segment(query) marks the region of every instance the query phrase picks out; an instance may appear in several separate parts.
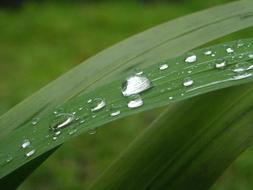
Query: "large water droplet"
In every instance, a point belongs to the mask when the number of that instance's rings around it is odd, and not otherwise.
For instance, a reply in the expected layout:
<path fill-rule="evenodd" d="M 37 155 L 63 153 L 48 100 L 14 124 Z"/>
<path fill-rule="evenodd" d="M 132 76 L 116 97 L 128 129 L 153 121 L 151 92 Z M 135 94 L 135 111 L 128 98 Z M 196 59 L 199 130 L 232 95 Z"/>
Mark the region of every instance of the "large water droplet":
<path fill-rule="evenodd" d="M 223 59 L 218 59 L 217 61 L 216 59 L 215 66 L 217 68 L 224 68 L 226 65 L 226 61 Z"/>
<path fill-rule="evenodd" d="M 92 100 L 91 105 L 92 103 L 91 107 L 91 111 L 93 112 L 98 111 L 105 107 L 106 105 L 105 101 L 103 99 L 99 98 L 94 98 L 96 99 Z"/>
<path fill-rule="evenodd" d="M 27 159 L 28 158 L 32 156 L 33 156 L 36 151 L 34 148 L 33 150 L 32 150 L 27 153 L 26 154 Z"/>
<path fill-rule="evenodd" d="M 56 119 L 51 126 L 50 126 L 53 131 L 57 131 L 68 126 L 73 122 L 75 117 L 73 116 L 75 115 L 69 114 L 60 114 L 56 116 Z"/>
<path fill-rule="evenodd" d="M 152 86 L 152 85 L 149 79 L 146 77 L 144 76 L 134 75 L 129 77 L 128 77 L 124 83 L 123 82 L 122 89 L 122 93 L 124 96 L 128 96 L 135 95 L 142 92 L 147 90 L 151 88 Z"/>
<path fill-rule="evenodd" d="M 184 80 L 183 85 L 183 86 L 187 87 L 193 85 L 194 81 L 190 78 L 188 78 Z"/>
<path fill-rule="evenodd" d="M 128 108 L 132 109 L 140 107 L 143 105 L 143 99 L 142 101 L 141 97 L 137 97 L 136 99 L 132 100 L 131 99 L 128 103 Z"/>
<path fill-rule="evenodd" d="M 188 56 L 185 60 L 186 63 L 192 63 L 196 61 L 197 60 L 197 56 L 195 55 L 190 55 L 192 56 Z"/>
<path fill-rule="evenodd" d="M 29 139 L 24 139 L 21 145 L 22 148 L 24 149 L 30 146 L 31 143 Z"/>

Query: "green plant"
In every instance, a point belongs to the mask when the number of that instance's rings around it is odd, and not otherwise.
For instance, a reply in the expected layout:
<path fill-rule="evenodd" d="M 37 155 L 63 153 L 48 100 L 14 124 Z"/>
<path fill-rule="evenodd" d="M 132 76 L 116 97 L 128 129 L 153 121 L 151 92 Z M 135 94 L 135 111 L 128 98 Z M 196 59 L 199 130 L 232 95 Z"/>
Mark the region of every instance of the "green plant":
<path fill-rule="evenodd" d="M 9 180 L 15 178 L 11 174 L 26 163 L 30 164 L 30 159 L 43 154 L 84 131 L 94 132 L 94 128 L 109 122 L 132 114 L 162 106 L 215 90 L 246 83 L 252 80 L 250 67 L 252 63 L 252 39 L 237 41 L 194 51 L 190 54 L 182 54 L 209 41 L 238 30 L 252 25 L 252 1 L 241 1 L 209 10 L 164 24 L 121 43 L 105 51 L 90 59 L 84 64 L 71 71 L 10 111 L 1 117 L 0 121 L 1 135 L 1 156 L 0 160 L 2 164 L 0 172 L 2 178 L 1 182 L 6 186 L 17 185 Z M 121 85 L 127 77 L 142 70 L 151 83 L 141 95 L 145 104 L 138 109 L 129 109 L 126 105 L 130 101 L 128 97 L 124 97 L 121 92 Z M 140 184 L 131 184 L 136 189 L 151 187 L 156 183 L 163 187 L 165 180 L 161 183 L 154 180 L 147 184 L 140 180 Z M 179 109 L 176 114 L 178 118 L 176 124 L 182 123 L 182 126 L 191 124 L 188 120 L 180 121 L 180 114 L 185 109 Z M 24 143 L 29 149 L 20 150 L 22 141 L 28 139 L 32 142 L 32 147 Z M 246 105 L 245 109 L 237 110 L 243 115 L 242 122 L 251 116 L 246 117 L 249 109 Z M 185 57 L 190 57 L 197 54 L 197 60 L 192 63 L 184 63 Z M 126 183 L 107 183 L 115 186 L 112 187 L 121 189 L 123 184 L 125 188 L 129 188 Z M 103 109 L 96 110 L 96 105 L 85 103 L 91 99 Z M 234 107 L 228 103 L 223 106 L 225 114 L 228 108 Z M 178 131 L 178 138 L 172 138 L 172 145 L 179 140 L 180 135 Z M 230 162 L 238 155 L 231 151 Z M 250 107 L 250 90 L 246 99 Z M 106 101 L 106 107 L 113 110 L 106 111 L 102 101 Z M 213 177 L 218 177 L 225 167 L 219 167 L 221 171 Z M 149 81 L 136 75 L 136 80 Z M 155 177 L 148 170 L 149 175 L 147 180 Z M 212 182 L 208 182 L 199 187 L 208 186 Z M 211 49 L 211 55 L 203 54 Z M 123 174 L 121 179 L 130 180 Z M 139 141 L 146 140 L 145 134 Z M 181 106 L 187 110 L 191 106 Z M 190 130 L 187 134 L 191 132 L 193 137 L 195 132 Z M 155 167 L 163 167 L 163 165 L 156 164 Z M 234 101 L 238 96 L 230 98 Z M 184 79 L 189 79 L 184 85 Z M 216 134 L 221 128 L 216 131 L 211 134 Z M 130 172 L 130 178 L 135 173 Z M 183 185 L 189 185 L 186 183 L 177 183 Z M 192 114 L 191 119 L 197 118 Z M 114 112 L 115 117 L 109 115 Z M 23 172 L 17 174 L 24 176 Z M 120 110 L 120 115 L 115 114 Z M 113 177 L 108 180 L 113 182 Z M 212 117 L 217 118 L 216 113 Z M 220 102 L 216 101 L 218 107 Z M 228 111 L 231 115 L 235 113 Z M 154 175 L 159 176 L 160 172 Z M 159 65 L 163 67 L 159 70 Z M 170 117 L 165 114 L 165 118 Z M 176 126 L 172 122 L 171 126 Z M 239 150 L 244 150 L 245 146 Z M 171 171 L 168 167 L 166 171 Z M 59 137 L 58 132 L 62 133 Z M 221 141 L 220 146 L 224 145 Z"/>

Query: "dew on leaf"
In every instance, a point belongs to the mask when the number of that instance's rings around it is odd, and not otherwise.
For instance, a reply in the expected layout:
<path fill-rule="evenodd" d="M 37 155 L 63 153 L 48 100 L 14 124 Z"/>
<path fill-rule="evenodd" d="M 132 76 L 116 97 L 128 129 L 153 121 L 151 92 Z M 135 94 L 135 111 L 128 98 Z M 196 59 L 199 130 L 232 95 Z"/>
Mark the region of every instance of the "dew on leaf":
<path fill-rule="evenodd" d="M 21 145 L 22 148 L 24 149 L 30 146 L 31 144 L 30 140 L 28 139 L 24 139 Z"/>
<path fill-rule="evenodd" d="M 197 58 L 197 56 L 195 55 L 190 55 L 192 56 L 188 56 L 185 60 L 186 63 L 191 63 L 196 62 Z"/>
<path fill-rule="evenodd" d="M 219 59 L 215 61 L 215 67 L 219 69 L 222 68 L 224 68 L 226 65 L 226 61 L 223 59 Z"/>
<path fill-rule="evenodd" d="M 132 109 L 140 107 L 143 105 L 143 101 L 141 97 L 136 97 L 138 98 L 129 101 L 128 104 L 128 108 Z"/>
<path fill-rule="evenodd" d="M 28 158 L 32 156 L 33 156 L 36 151 L 35 149 L 32 150 L 26 153 L 26 157 Z"/>
<path fill-rule="evenodd" d="M 168 68 L 168 64 L 163 63 L 163 65 L 162 63 L 159 67 L 160 70 L 166 70 Z"/>
<path fill-rule="evenodd" d="M 91 106 L 91 112 L 95 112 L 100 110 L 104 108 L 106 106 L 106 102 L 101 98 L 96 98 L 90 102 Z"/>
<path fill-rule="evenodd" d="M 233 53 L 235 51 L 233 49 L 229 47 L 229 48 L 226 49 L 226 52 L 229 53 Z"/>
<path fill-rule="evenodd" d="M 193 85 L 194 81 L 190 78 L 188 78 L 184 80 L 183 85 L 183 86 L 188 87 L 192 85 Z"/>

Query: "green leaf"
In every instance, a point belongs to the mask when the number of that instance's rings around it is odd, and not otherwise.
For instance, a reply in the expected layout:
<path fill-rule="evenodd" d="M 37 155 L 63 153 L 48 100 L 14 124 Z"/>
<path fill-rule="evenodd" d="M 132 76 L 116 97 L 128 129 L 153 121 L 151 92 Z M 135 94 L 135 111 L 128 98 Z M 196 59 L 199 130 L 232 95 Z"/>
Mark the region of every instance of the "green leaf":
<path fill-rule="evenodd" d="M 126 76 L 122 77 L 115 81 L 88 93 L 76 96 L 56 109 L 45 117 L 37 116 L 36 125 L 31 119 L 28 123 L 13 131 L 10 136 L 3 138 L 0 144 L 0 148 L 2 152 L 9 153 L 13 160 L 7 164 L 3 164 L 1 168 L 1 177 L 9 173 L 8 171 L 14 170 L 25 163 L 29 161 L 30 156 L 39 155 L 61 144 L 65 141 L 85 131 L 90 131 L 93 133 L 96 128 L 104 124 L 126 116 L 163 106 L 173 102 L 182 100 L 214 90 L 249 82 L 253 81 L 253 44 L 253 39 L 232 42 L 194 51 L 185 55 L 172 59 L 162 61 L 143 70 L 143 74 L 132 74 L 133 79 L 128 81 L 126 90 L 129 94 L 123 92 L 122 84 L 125 85 Z M 138 90 L 145 91 L 137 96 L 126 96 L 136 91 L 136 85 Z M 27 139 L 31 142 L 31 146 L 21 148 Z M 7 153 L 1 157 L 2 164 L 6 162 Z M 121 113 L 115 116 L 110 115 L 119 111 Z M 165 64 L 168 68 L 160 70 Z M 190 63 L 186 62 L 191 58 Z M 128 105 L 132 101 L 132 106 Z M 187 86 L 185 82 L 187 79 Z"/>
<path fill-rule="evenodd" d="M 93 185 L 90 189 L 102 190 L 105 189 L 115 190 L 136 189 L 140 190 L 153 189 L 175 189 L 204 190 L 209 188 L 232 162 L 246 149 L 252 144 L 253 140 L 252 120 L 253 116 L 252 102 L 253 98 L 253 91 L 252 84 L 249 85 L 231 88 L 215 92 L 175 104 L 169 109 L 138 137 L 126 150 L 103 174 Z"/>
<path fill-rule="evenodd" d="M 126 107 L 122 108 L 121 115 L 117 119 L 128 115 L 166 105 L 171 102 L 170 97 L 174 97 L 173 101 L 177 101 L 216 89 L 244 83 L 251 81 L 251 77 L 241 80 L 233 80 L 234 74 L 231 67 L 244 60 L 243 67 L 251 63 L 248 55 L 252 51 L 251 47 L 245 46 L 237 51 L 236 54 L 244 53 L 243 58 L 239 60 L 239 56 L 232 60 L 232 55 L 226 55 L 223 46 L 213 47 L 217 53 L 216 57 L 224 57 L 228 62 L 228 66 L 223 70 L 214 70 L 213 65 L 214 59 L 209 59 L 203 55 L 203 49 L 195 53 L 200 55 L 196 68 L 186 64 L 175 64 L 175 61 L 182 61 L 186 56 L 180 57 L 170 60 L 167 59 L 176 56 L 216 38 L 252 25 L 253 18 L 251 14 L 253 9 L 253 1 L 240 1 L 188 16 L 157 27 L 141 34 L 137 35 L 110 48 L 91 58 L 84 63 L 50 84 L 2 116 L 0 119 L 1 140 L 0 145 L 1 150 L 0 157 L 0 176 L 1 178 L 20 167 L 34 158 L 53 148 L 84 131 L 89 130 L 116 119 L 115 117 L 109 117 L 105 109 L 101 112 L 97 113 L 95 118 L 83 124 L 79 125 L 77 121 L 62 131 L 63 134 L 58 137 L 56 141 L 52 141 L 52 131 L 50 127 L 55 126 L 58 122 L 62 122 L 66 119 L 66 115 L 60 118 L 55 118 L 54 111 L 57 107 L 63 108 L 65 112 L 71 113 L 79 111 L 79 117 L 90 117 L 91 114 L 78 109 L 80 105 L 86 104 L 86 100 L 100 96 L 106 100 L 107 105 L 118 103 L 125 106 L 128 100 L 120 95 L 120 88 L 123 78 L 118 76 L 129 74 L 133 72 L 133 67 L 144 68 L 149 65 L 159 64 L 159 62 L 164 61 L 168 62 L 171 67 L 162 80 L 155 80 L 155 77 L 161 74 L 157 65 L 144 69 L 145 73 L 156 71 L 152 75 L 154 88 L 142 95 L 146 102 L 141 109 L 135 110 L 130 110 Z M 196 77 L 197 85 L 204 87 L 188 92 L 185 96 L 181 96 L 182 92 L 185 88 L 182 84 L 182 80 L 189 76 Z M 27 149 L 21 151 L 21 144 L 24 139 L 29 139 L 33 145 Z M 171 82 L 174 86 L 171 90 L 163 92 L 167 82 Z M 216 81 L 227 80 L 221 83 L 210 86 L 204 86 L 212 83 L 214 78 Z M 25 154 L 32 150 L 36 150 L 32 156 L 27 159 Z M 39 120 L 38 124 L 33 127 L 32 120 L 38 118 Z M 190 71 L 187 69 L 193 69 L 192 73 L 181 73 L 183 71 Z M 77 129 L 78 131 L 73 135 L 67 135 L 71 133 Z M 237 46 L 236 42 L 227 45 Z M 245 43 L 251 44 L 251 41 L 245 41 Z M 180 78 L 176 75 L 180 73 Z M 111 80 L 116 82 L 109 83 Z M 206 60 L 207 64 L 203 64 Z"/>

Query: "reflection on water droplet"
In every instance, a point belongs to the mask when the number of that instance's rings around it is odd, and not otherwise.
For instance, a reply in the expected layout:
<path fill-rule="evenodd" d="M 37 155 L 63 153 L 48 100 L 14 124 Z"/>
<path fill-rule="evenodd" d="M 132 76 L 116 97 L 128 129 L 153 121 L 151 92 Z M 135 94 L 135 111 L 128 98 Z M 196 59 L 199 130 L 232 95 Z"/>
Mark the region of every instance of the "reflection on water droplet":
<path fill-rule="evenodd" d="M 90 99 L 86 102 L 89 103 L 93 102 L 92 101 L 92 99 Z"/>
<path fill-rule="evenodd" d="M 171 96 L 168 98 L 171 100 L 174 98 Z"/>
<path fill-rule="evenodd" d="M 190 55 L 192 56 L 188 56 L 185 60 L 186 63 L 192 63 L 196 61 L 197 60 L 197 56 L 195 55 Z"/>
<path fill-rule="evenodd" d="M 105 107 L 106 105 L 106 104 L 104 100 L 100 98 L 95 98 L 91 103 L 91 111 L 93 112 L 98 111 Z"/>
<path fill-rule="evenodd" d="M 224 68 L 226 65 L 226 61 L 223 59 L 218 59 L 217 61 L 216 59 L 215 66 L 217 68 Z"/>
<path fill-rule="evenodd" d="M 187 87 L 193 85 L 194 81 L 190 78 L 188 78 L 184 80 L 183 85 L 183 86 Z"/>
<path fill-rule="evenodd" d="M 168 64 L 163 63 L 163 65 L 162 63 L 159 67 L 160 70 L 166 70 L 168 68 Z"/>
<path fill-rule="evenodd" d="M 34 148 L 33 150 L 32 150 L 27 153 L 26 154 L 27 159 L 28 158 L 32 156 L 32 154 L 33 156 L 36 151 Z"/>
<path fill-rule="evenodd" d="M 252 59 L 253 59 L 253 54 L 249 54 L 249 58 Z"/>
<path fill-rule="evenodd" d="M 128 108 L 132 109 L 140 107 L 143 105 L 143 99 L 142 101 L 141 97 L 137 97 L 137 98 L 128 102 Z"/>
<path fill-rule="evenodd" d="M 109 116 L 115 117 L 113 116 L 118 116 L 121 112 L 122 111 L 118 110 L 109 114 L 111 115 Z"/>
<path fill-rule="evenodd" d="M 24 149 L 30 146 L 30 144 L 31 144 L 29 139 L 24 139 L 21 145 L 22 148 Z"/>
<path fill-rule="evenodd" d="M 57 131 L 53 134 L 56 136 L 59 136 L 61 133 L 61 131 Z"/>
<path fill-rule="evenodd" d="M 134 75 L 129 77 L 128 77 L 124 83 L 123 82 L 122 89 L 122 94 L 125 96 L 129 96 L 137 94 L 147 90 L 151 88 L 152 86 L 151 82 L 150 81 L 147 77 L 143 76 Z"/>
<path fill-rule="evenodd" d="M 233 53 L 235 51 L 231 48 L 227 48 L 226 51 L 228 53 Z"/>

